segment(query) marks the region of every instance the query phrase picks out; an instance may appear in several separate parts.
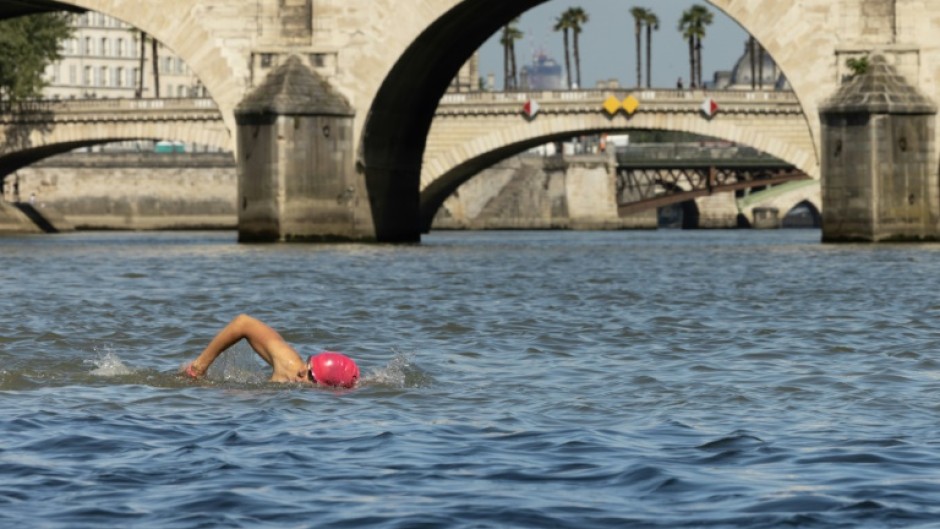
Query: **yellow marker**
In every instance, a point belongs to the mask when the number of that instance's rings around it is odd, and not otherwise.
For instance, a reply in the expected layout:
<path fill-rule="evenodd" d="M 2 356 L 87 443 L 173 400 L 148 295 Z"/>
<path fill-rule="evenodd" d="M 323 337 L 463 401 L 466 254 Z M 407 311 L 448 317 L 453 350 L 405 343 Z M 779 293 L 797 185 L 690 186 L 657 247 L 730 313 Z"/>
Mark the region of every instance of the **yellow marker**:
<path fill-rule="evenodd" d="M 618 112 L 621 107 L 621 102 L 615 96 L 611 95 L 604 101 L 603 108 L 612 116 Z"/>
<path fill-rule="evenodd" d="M 622 106 L 628 115 L 632 115 L 636 111 L 640 104 L 638 100 L 633 96 L 631 95 L 624 99 Z"/>

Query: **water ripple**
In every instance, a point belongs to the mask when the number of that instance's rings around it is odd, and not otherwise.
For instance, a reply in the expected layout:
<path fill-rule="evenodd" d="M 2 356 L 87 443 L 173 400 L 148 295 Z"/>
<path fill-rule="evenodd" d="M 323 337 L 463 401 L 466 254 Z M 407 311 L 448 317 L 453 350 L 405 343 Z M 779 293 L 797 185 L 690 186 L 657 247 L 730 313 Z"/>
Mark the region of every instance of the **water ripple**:
<path fill-rule="evenodd" d="M 236 245 L 232 233 L 72 234 L 59 237 L 0 238 L 0 271 L 7 287 L 0 323 L 0 525 L 60 529 L 111 526 L 194 528 L 200 527 L 685 528 L 864 528 L 936 526 L 940 442 L 936 441 L 940 385 L 936 320 L 940 306 L 926 294 L 940 287 L 940 246 L 819 246 L 817 232 L 432 233 L 421 246 L 360 245 Z M 176 374 L 234 314 L 248 311 L 274 325 L 303 352 L 335 348 L 356 356 L 364 373 L 360 387 L 339 392 L 267 383 L 267 369 L 244 344 L 225 354 L 206 379 L 194 382 Z"/>

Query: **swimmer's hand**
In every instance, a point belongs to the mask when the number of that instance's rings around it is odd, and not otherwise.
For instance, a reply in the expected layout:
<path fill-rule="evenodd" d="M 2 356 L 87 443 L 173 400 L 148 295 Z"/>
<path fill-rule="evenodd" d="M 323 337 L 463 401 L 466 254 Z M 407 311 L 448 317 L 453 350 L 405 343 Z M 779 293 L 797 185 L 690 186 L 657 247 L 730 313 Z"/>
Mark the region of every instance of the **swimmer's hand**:
<path fill-rule="evenodd" d="M 204 371 L 200 372 L 197 368 L 194 367 L 193 362 L 182 365 L 179 370 L 179 373 L 190 378 L 196 379 L 201 377 L 205 375 Z"/>

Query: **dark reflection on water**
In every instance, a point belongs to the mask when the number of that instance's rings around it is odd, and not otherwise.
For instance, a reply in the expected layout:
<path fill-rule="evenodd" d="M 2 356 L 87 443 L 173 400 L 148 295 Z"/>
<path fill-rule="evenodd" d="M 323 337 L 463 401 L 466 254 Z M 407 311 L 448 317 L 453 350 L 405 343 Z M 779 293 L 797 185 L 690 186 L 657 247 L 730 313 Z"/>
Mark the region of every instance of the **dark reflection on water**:
<path fill-rule="evenodd" d="M 114 526 L 151 527 L 927 527 L 940 519 L 940 485 L 938 317 L 939 246 L 822 246 L 817 231 L 740 232 L 480 233 L 432 234 L 419 246 L 238 246 L 230 233 L 87 234 L 0 238 L 0 526 L 67 528 Z M 303 352 L 331 348 L 354 354 L 366 374 L 361 388 L 343 393 L 272 384 L 246 346 L 240 346 L 198 384 L 180 379 L 173 372 L 200 350 L 220 326 L 240 311 L 268 320 Z"/>

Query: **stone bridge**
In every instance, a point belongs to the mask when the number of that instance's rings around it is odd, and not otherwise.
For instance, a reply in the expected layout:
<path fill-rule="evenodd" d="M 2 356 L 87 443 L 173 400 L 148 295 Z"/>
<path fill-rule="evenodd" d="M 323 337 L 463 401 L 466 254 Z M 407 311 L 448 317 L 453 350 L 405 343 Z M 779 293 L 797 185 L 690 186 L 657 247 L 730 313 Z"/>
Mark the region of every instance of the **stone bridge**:
<path fill-rule="evenodd" d="M 410 0 L 405 10 L 400 0 L 167 0 L 159 2 L 133 2 L 125 0 L 16 0 L 0 5 L 0 16 L 26 11 L 65 7 L 97 10 L 145 30 L 181 56 L 209 90 L 230 133 L 236 135 L 235 107 L 268 76 L 265 65 L 282 63 L 289 54 L 302 56 L 313 71 L 350 104 L 352 125 L 348 149 L 356 161 L 340 181 L 359 180 L 368 200 L 345 200 L 349 208 L 365 208 L 374 229 L 364 231 L 346 230 L 334 223 L 308 227 L 310 235 L 412 242 L 420 238 L 420 197 L 422 159 L 438 103 L 464 61 L 504 24 L 545 0 Z M 757 38 L 786 75 L 805 116 L 806 136 L 812 139 L 818 167 L 822 158 L 820 107 L 838 88 L 848 72 L 845 60 L 881 52 L 908 83 L 933 100 L 937 100 L 940 76 L 940 0 L 803 0 L 799 2 L 773 2 L 766 0 L 708 0 Z M 938 149 L 930 149 L 930 167 L 938 167 Z M 241 173 L 243 182 L 262 175 Z M 927 140 L 933 147 L 938 126 Z M 293 238 L 282 232 L 274 239 Z"/>
<path fill-rule="evenodd" d="M 22 104 L 15 113 L 5 112 L 0 115 L 0 179 L 18 169 L 44 158 L 83 147 L 125 140 L 174 140 L 232 150 L 231 136 L 214 101 L 210 99 L 90 99 L 85 100 L 41 101 Z"/>
<path fill-rule="evenodd" d="M 818 178 L 817 154 L 799 103 L 792 92 L 707 92 L 691 90 L 583 90 L 532 93 L 492 92 L 446 94 L 443 98 L 432 123 L 421 172 L 421 204 L 422 226 L 428 226 L 438 208 L 459 186 L 482 170 L 511 155 L 550 141 L 567 139 L 577 135 L 636 130 L 663 130 L 688 132 L 750 146 L 783 160 L 813 177 Z M 701 107 L 707 97 L 717 102 L 719 111 L 711 116 L 704 114 Z M 539 110 L 533 117 L 523 113 L 523 104 L 536 101 Z M 628 113 L 621 103 L 629 97 L 635 98 L 638 106 Z M 619 104 L 612 112 L 603 106 L 610 100 Z"/>

